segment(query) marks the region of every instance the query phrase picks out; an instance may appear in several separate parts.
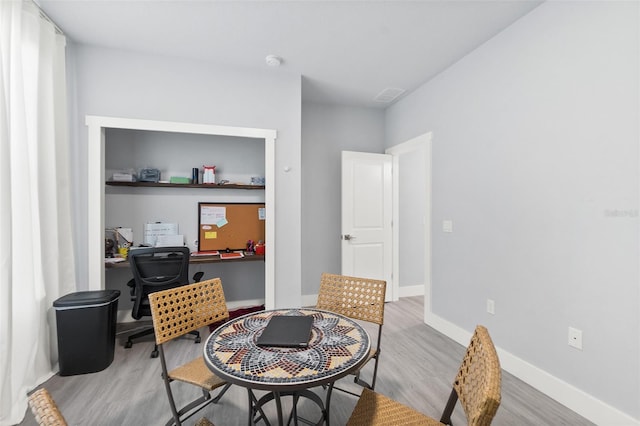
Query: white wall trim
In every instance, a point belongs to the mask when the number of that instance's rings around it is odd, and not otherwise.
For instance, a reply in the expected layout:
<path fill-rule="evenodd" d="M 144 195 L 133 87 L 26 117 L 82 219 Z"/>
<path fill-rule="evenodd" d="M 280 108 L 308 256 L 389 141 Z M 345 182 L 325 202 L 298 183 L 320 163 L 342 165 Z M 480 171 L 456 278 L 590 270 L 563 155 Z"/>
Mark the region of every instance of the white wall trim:
<path fill-rule="evenodd" d="M 203 124 L 150 120 L 122 118 L 116 117 L 93 116 L 88 115 L 86 118 L 86 125 L 91 127 L 99 125 L 104 128 L 112 128 L 138 130 L 144 130 L 166 132 L 197 134 L 205 134 L 225 136 L 230 136 L 254 138 L 259 138 L 263 139 L 268 138 L 275 139 L 277 132 L 272 129 L 266 129 L 224 126 Z"/>
<path fill-rule="evenodd" d="M 582 416 L 598 425 L 617 426 L 640 426 L 640 421 L 592 396 L 570 384 L 563 381 L 541 369 L 498 347 L 496 347 L 502 368 L 506 371 Z M 428 311 L 425 315 L 425 323 L 465 347 L 469 344 L 472 333 Z"/>
<path fill-rule="evenodd" d="M 310 295 L 302 295 L 301 306 L 306 307 L 311 307 L 315 306 L 317 301 L 318 295 L 316 294 L 312 294 Z"/>
<path fill-rule="evenodd" d="M 265 176 L 267 184 L 265 188 L 265 206 L 268 212 L 266 219 L 266 252 L 275 254 L 275 221 L 276 217 L 275 202 L 275 143 L 277 132 L 273 129 L 263 129 L 161 121 L 95 116 L 88 115 L 85 122 L 88 128 L 88 175 L 87 179 L 88 201 L 88 227 L 87 234 L 89 290 L 105 289 L 104 256 L 104 202 L 105 186 L 104 157 L 105 129 L 110 128 L 143 130 L 182 133 L 230 136 L 263 139 L 265 143 Z M 275 255 L 266 255 L 265 260 L 265 304 L 267 309 L 275 308 Z"/>
<path fill-rule="evenodd" d="M 422 296 L 424 295 L 425 288 L 425 284 L 418 284 L 420 285 L 404 286 L 400 286 L 399 289 L 399 297 L 401 298 L 405 297 Z"/>
<path fill-rule="evenodd" d="M 399 298 L 405 297 L 422 296 L 424 293 L 424 285 L 420 284 L 418 285 L 410 286 L 406 286 L 400 287 L 400 291 Z M 311 307 L 315 306 L 318 296 L 317 294 L 312 294 L 310 295 L 302 295 L 302 302 L 301 306 L 306 307 Z"/>
<path fill-rule="evenodd" d="M 240 308 L 245 308 L 259 306 L 266 303 L 264 299 L 247 299 L 249 300 L 233 301 L 227 301 L 226 303 L 228 310 L 232 310 Z M 265 309 L 267 309 L 266 307 L 265 305 Z"/>
<path fill-rule="evenodd" d="M 401 297 L 430 294 L 425 288 L 430 288 L 431 274 L 431 194 L 432 190 L 431 183 L 431 171 L 432 157 L 431 159 L 432 131 L 418 136 L 409 140 L 386 149 L 385 153 L 392 156 L 393 208 L 392 215 L 393 219 L 392 238 L 393 243 L 392 266 L 393 276 L 391 285 L 392 287 L 392 300 L 396 301 Z M 413 293 L 401 286 L 399 282 L 400 277 L 399 270 L 399 229 L 400 223 L 399 219 L 400 215 L 399 206 L 399 156 L 403 154 L 407 154 L 418 150 L 424 146 L 426 151 L 425 166 L 427 169 L 426 175 L 425 214 L 424 221 L 425 225 L 424 242 L 425 245 L 424 250 L 425 256 L 424 263 L 425 273 L 424 271 L 425 282 L 424 287 L 420 293 Z"/>

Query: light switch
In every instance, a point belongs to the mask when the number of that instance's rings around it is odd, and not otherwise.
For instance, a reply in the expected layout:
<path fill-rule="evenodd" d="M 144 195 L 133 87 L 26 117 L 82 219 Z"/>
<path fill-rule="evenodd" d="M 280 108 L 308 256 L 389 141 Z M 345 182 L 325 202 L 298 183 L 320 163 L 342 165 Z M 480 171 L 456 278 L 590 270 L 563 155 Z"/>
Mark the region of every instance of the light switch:
<path fill-rule="evenodd" d="M 452 220 L 443 220 L 442 225 L 443 232 L 445 232 L 449 233 L 453 232 L 453 224 Z"/>

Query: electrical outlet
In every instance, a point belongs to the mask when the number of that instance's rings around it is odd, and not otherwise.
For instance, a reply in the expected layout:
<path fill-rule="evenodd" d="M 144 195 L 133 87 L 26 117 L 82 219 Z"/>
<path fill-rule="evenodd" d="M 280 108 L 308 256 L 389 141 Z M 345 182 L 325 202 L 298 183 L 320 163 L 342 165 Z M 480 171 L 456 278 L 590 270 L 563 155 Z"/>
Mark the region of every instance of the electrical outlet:
<path fill-rule="evenodd" d="M 574 327 L 569 327 L 568 332 L 568 342 L 569 346 L 571 346 L 577 349 L 582 350 L 582 331 L 578 329 L 572 328 Z"/>
<path fill-rule="evenodd" d="M 445 232 L 449 233 L 453 232 L 453 221 L 451 220 L 443 220 L 442 222 L 442 226 L 443 232 Z"/>
<path fill-rule="evenodd" d="M 486 309 L 489 314 L 494 315 L 495 315 L 495 304 L 494 300 L 490 299 L 487 299 L 486 304 Z"/>

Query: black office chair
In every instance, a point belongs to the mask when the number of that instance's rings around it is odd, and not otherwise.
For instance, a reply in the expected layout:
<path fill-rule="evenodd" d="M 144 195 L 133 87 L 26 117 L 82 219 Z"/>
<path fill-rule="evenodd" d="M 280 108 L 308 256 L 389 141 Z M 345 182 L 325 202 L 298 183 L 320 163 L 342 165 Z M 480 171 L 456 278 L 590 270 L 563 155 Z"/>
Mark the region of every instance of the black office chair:
<path fill-rule="evenodd" d="M 181 286 L 189 283 L 189 260 L 190 252 L 188 247 L 157 247 L 153 248 L 143 248 L 129 250 L 128 257 L 134 278 L 127 283 L 131 290 L 131 299 L 134 303 L 132 310 L 132 317 L 137 320 L 146 317 L 151 317 L 151 310 L 148 295 L 154 292 Z M 131 348 L 133 344 L 133 339 L 154 334 L 154 326 L 150 326 L 129 336 L 125 344 L 125 348 Z M 197 283 L 202 278 L 203 272 L 198 272 L 192 277 Z M 156 344 L 150 358 L 158 358 L 158 348 Z M 201 339 L 198 331 L 194 331 L 195 343 L 200 343 Z"/>

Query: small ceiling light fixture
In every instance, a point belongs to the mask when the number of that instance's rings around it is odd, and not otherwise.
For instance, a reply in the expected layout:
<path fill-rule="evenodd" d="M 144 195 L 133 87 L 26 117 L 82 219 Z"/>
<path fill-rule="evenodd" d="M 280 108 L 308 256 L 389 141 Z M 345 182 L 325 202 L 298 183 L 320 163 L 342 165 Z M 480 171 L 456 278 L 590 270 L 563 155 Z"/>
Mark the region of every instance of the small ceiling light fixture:
<path fill-rule="evenodd" d="M 283 61 L 284 60 L 280 57 L 272 54 L 267 56 L 266 55 L 265 61 L 267 65 L 273 67 L 277 67 L 281 65 Z"/>

